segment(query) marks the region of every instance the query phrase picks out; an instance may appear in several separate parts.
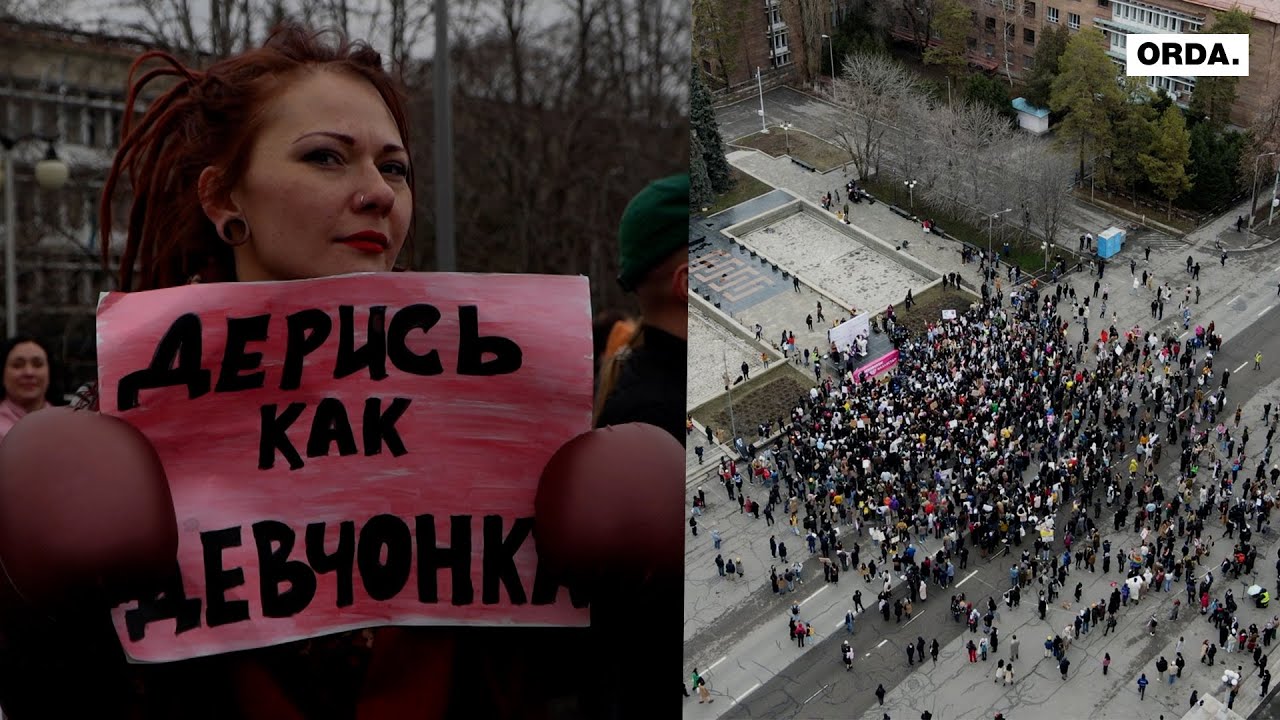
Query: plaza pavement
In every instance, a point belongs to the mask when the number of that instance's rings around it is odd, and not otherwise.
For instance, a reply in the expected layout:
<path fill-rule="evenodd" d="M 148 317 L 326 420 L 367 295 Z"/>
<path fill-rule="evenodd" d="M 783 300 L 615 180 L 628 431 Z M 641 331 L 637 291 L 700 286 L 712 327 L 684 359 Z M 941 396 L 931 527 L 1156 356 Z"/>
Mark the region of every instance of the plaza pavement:
<path fill-rule="evenodd" d="M 1002 702 L 1016 711 L 1010 718 L 1048 711 L 1056 717 L 1178 717 L 1187 710 L 1186 700 L 1193 685 L 1202 695 L 1217 693 L 1222 661 L 1236 658 L 1219 652 L 1219 665 L 1211 670 L 1198 663 L 1198 645 L 1211 629 L 1196 612 L 1184 613 L 1176 628 L 1186 636 L 1184 679 L 1170 689 L 1155 682 L 1154 659 L 1163 653 L 1170 661 L 1177 636 L 1163 615 L 1160 634 L 1147 640 L 1141 628 L 1153 603 L 1165 611 L 1177 593 L 1145 601 L 1140 612 L 1122 611 L 1119 639 L 1085 638 L 1074 653 L 1071 676 L 1065 685 L 1047 660 L 1026 671 L 1042 653 L 1035 640 L 1044 629 L 1066 625 L 1067 611 L 1056 608 L 1047 627 L 1034 618 L 1034 605 L 1009 614 L 1000 623 L 1005 641 L 1016 632 L 1023 642 L 1019 678 L 1007 691 L 990 680 L 996 659 L 972 668 L 960 661 L 963 639 L 946 645 L 936 671 L 916 670 L 888 696 L 885 709 L 895 718 L 914 718 L 931 706 L 935 718 L 976 717 Z M 764 593 L 769 559 L 765 522 L 737 512 L 713 478 L 702 481 L 712 502 L 697 539 L 688 543 L 686 651 L 689 666 L 712 667 L 708 677 L 721 700 L 708 707 L 689 700 L 686 718 L 716 718 L 803 653 L 786 640 L 784 615 L 771 609 L 772 593 Z M 1236 250 L 1247 243 L 1230 228 L 1238 207 L 1183 241 L 1156 237 L 1149 262 L 1144 257 L 1142 241 L 1131 242 L 1109 263 L 1101 282 L 1111 287 L 1107 316 L 1117 312 L 1119 328 L 1182 325 L 1176 304 L 1189 280 L 1184 268 L 1187 254 L 1201 263 L 1201 302 L 1193 307 L 1192 327 L 1213 321 L 1229 343 L 1247 340 L 1238 333 L 1276 306 L 1280 253 L 1273 248 Z M 971 286 L 979 280 L 976 263 L 961 267 L 955 243 L 931 236 L 923 237 L 917 224 L 899 217 L 880 204 L 870 205 L 854 205 L 853 221 L 890 243 L 910 238 L 912 254 L 939 270 L 961 272 Z M 807 198 L 843 185 L 842 179 L 804 172 L 789 162 L 749 152 L 731 154 L 732 163 L 761 179 Z M 862 586 L 861 579 L 847 574 L 837 590 L 822 590 L 810 567 L 807 588 L 794 597 L 808 602 L 803 610 L 821 632 L 832 633 L 840 626 L 852 586 Z M 1148 291 L 1132 292 L 1128 262 L 1130 258 L 1176 291 L 1161 323 L 1151 320 Z M 741 582 L 717 578 L 709 532 L 714 524 L 724 537 L 723 556 L 744 557 L 748 578 Z M 1246 685 L 1235 706 L 1244 715 L 1259 705 L 1251 664 L 1244 660 Z M 1273 382 L 1249 400 L 1244 416 L 1256 422 L 1262 403 L 1280 401 L 1280 386 Z M 1065 279 L 1078 295 L 1091 294 L 1095 273 L 1082 271 Z M 1260 557 L 1258 570 L 1269 579 L 1276 542 L 1273 534 Z M 1109 579 L 1086 583 L 1085 601 L 1104 596 Z M 1135 682 L 1140 671 L 1152 679 L 1145 704 L 1138 701 Z M 1102 651 L 1112 653 L 1112 674 L 1103 682 L 1099 662 Z M 773 259 L 782 265 L 804 260 L 782 249 Z M 1103 326 L 1095 299 L 1090 321 L 1091 335 Z M 1249 606 L 1242 614 L 1261 625 L 1267 617 Z M 1230 251 L 1225 269 L 1218 262 L 1217 240 Z M 883 711 L 872 707 L 863 717 L 879 720 Z M 690 377 L 713 369 L 690 365 Z M 734 633 L 724 630 L 740 618 L 743 627 Z M 1077 324 L 1071 330 L 1073 340 L 1081 338 Z M 759 625 L 761 617 L 771 617 L 773 625 Z M 816 662 L 837 662 L 833 654 Z"/>

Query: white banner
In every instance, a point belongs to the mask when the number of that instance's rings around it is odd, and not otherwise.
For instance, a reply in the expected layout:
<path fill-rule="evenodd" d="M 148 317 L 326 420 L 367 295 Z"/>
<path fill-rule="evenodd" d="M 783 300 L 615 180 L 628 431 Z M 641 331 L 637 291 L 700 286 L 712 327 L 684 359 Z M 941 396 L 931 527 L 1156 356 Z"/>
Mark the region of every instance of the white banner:
<path fill-rule="evenodd" d="M 841 324 L 827 332 L 828 341 L 836 344 L 837 349 L 843 352 L 851 345 L 855 343 L 856 338 L 860 335 L 870 336 L 870 313 L 864 313 Z"/>

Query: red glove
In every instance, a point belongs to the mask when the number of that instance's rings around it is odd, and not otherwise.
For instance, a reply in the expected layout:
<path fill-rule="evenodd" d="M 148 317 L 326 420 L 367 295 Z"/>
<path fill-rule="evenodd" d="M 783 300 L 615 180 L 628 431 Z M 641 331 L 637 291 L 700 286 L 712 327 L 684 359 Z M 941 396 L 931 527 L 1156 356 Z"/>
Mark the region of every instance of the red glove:
<path fill-rule="evenodd" d="M 682 577 L 684 568 L 684 449 L 669 433 L 653 425 L 632 423 L 598 429 L 578 436 L 561 447 L 544 468 L 535 501 L 535 539 L 540 559 L 555 573 L 569 582 L 599 580 L 629 583 L 649 579 Z"/>
<path fill-rule="evenodd" d="M 5 574 L 0 579 L 0 608 L 20 613 L 23 606 L 49 616 L 83 607 L 104 607 L 103 602 L 158 589 L 158 582 L 175 570 L 178 539 L 176 521 L 167 479 L 154 448 L 138 430 L 123 420 L 87 411 L 51 407 L 28 415 L 15 425 L 0 445 L 0 560 Z"/>

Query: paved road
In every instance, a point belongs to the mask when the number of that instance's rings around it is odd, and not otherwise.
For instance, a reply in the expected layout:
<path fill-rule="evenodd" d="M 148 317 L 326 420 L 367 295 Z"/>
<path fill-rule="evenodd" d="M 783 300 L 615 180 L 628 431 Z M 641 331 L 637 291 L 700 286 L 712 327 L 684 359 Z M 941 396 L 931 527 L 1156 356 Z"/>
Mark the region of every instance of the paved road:
<path fill-rule="evenodd" d="M 844 111 L 815 97 L 787 87 L 780 87 L 765 93 L 764 100 L 766 120 L 771 125 L 789 121 L 800 129 L 830 141 L 834 136 L 835 119 Z M 1099 231 L 1120 223 L 1113 217 L 1091 205 L 1073 200 L 1064 213 L 1058 243 L 1067 242 L 1087 232 L 1096 235 Z M 716 108 L 716 116 L 724 139 L 728 141 L 757 132 L 761 129 L 758 97 Z M 1153 233 L 1147 239 L 1162 246 L 1186 246 L 1180 239 Z M 1053 140 L 1042 137 L 1046 152 L 1052 151 L 1047 145 Z"/>

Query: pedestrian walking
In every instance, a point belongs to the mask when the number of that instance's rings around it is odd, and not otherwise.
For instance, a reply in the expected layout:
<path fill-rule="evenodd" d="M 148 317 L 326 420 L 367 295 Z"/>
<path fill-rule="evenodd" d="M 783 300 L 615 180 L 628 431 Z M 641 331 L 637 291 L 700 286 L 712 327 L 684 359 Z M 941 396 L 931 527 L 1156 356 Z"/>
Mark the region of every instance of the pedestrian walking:
<path fill-rule="evenodd" d="M 1111 664 L 1111 659 L 1109 653 L 1105 653 L 1102 663 L 1103 671 L 1104 676 L 1108 674 L 1108 671 Z"/>
<path fill-rule="evenodd" d="M 719 576 L 723 578 L 726 576 L 726 564 L 721 554 L 717 554 L 714 560 L 714 562 L 717 568 Z"/>
<path fill-rule="evenodd" d="M 909 666 L 913 666 L 915 658 L 915 644 L 908 643 L 906 647 L 906 651 L 908 659 Z"/>
<path fill-rule="evenodd" d="M 1193 689 L 1190 697 L 1189 706 L 1190 708 L 1194 708 L 1199 700 L 1198 691 Z"/>
<path fill-rule="evenodd" d="M 882 684 L 879 684 L 876 690 L 875 689 L 875 694 L 881 706 L 884 704 L 884 698 L 886 694 L 886 691 Z"/>
<path fill-rule="evenodd" d="M 940 650 L 940 644 L 936 638 L 932 640 L 930 647 L 930 653 L 933 663 L 936 664 L 937 660 Z"/>
<path fill-rule="evenodd" d="M 1149 682 L 1144 672 L 1140 677 L 1137 682 L 1138 687 L 1140 696 L 1140 700 L 1145 700 L 1145 691 Z"/>
<path fill-rule="evenodd" d="M 1010 660 L 1011 662 L 1019 658 L 1019 641 L 1015 633 L 1011 636 L 1009 644 L 1010 654 Z"/>
<path fill-rule="evenodd" d="M 1262 354 L 1261 351 L 1256 351 L 1254 358 L 1254 370 L 1259 370 L 1262 358 Z"/>
<path fill-rule="evenodd" d="M 1064 654 L 1059 661 L 1059 668 L 1061 676 L 1064 681 L 1067 679 L 1070 662 Z"/>

